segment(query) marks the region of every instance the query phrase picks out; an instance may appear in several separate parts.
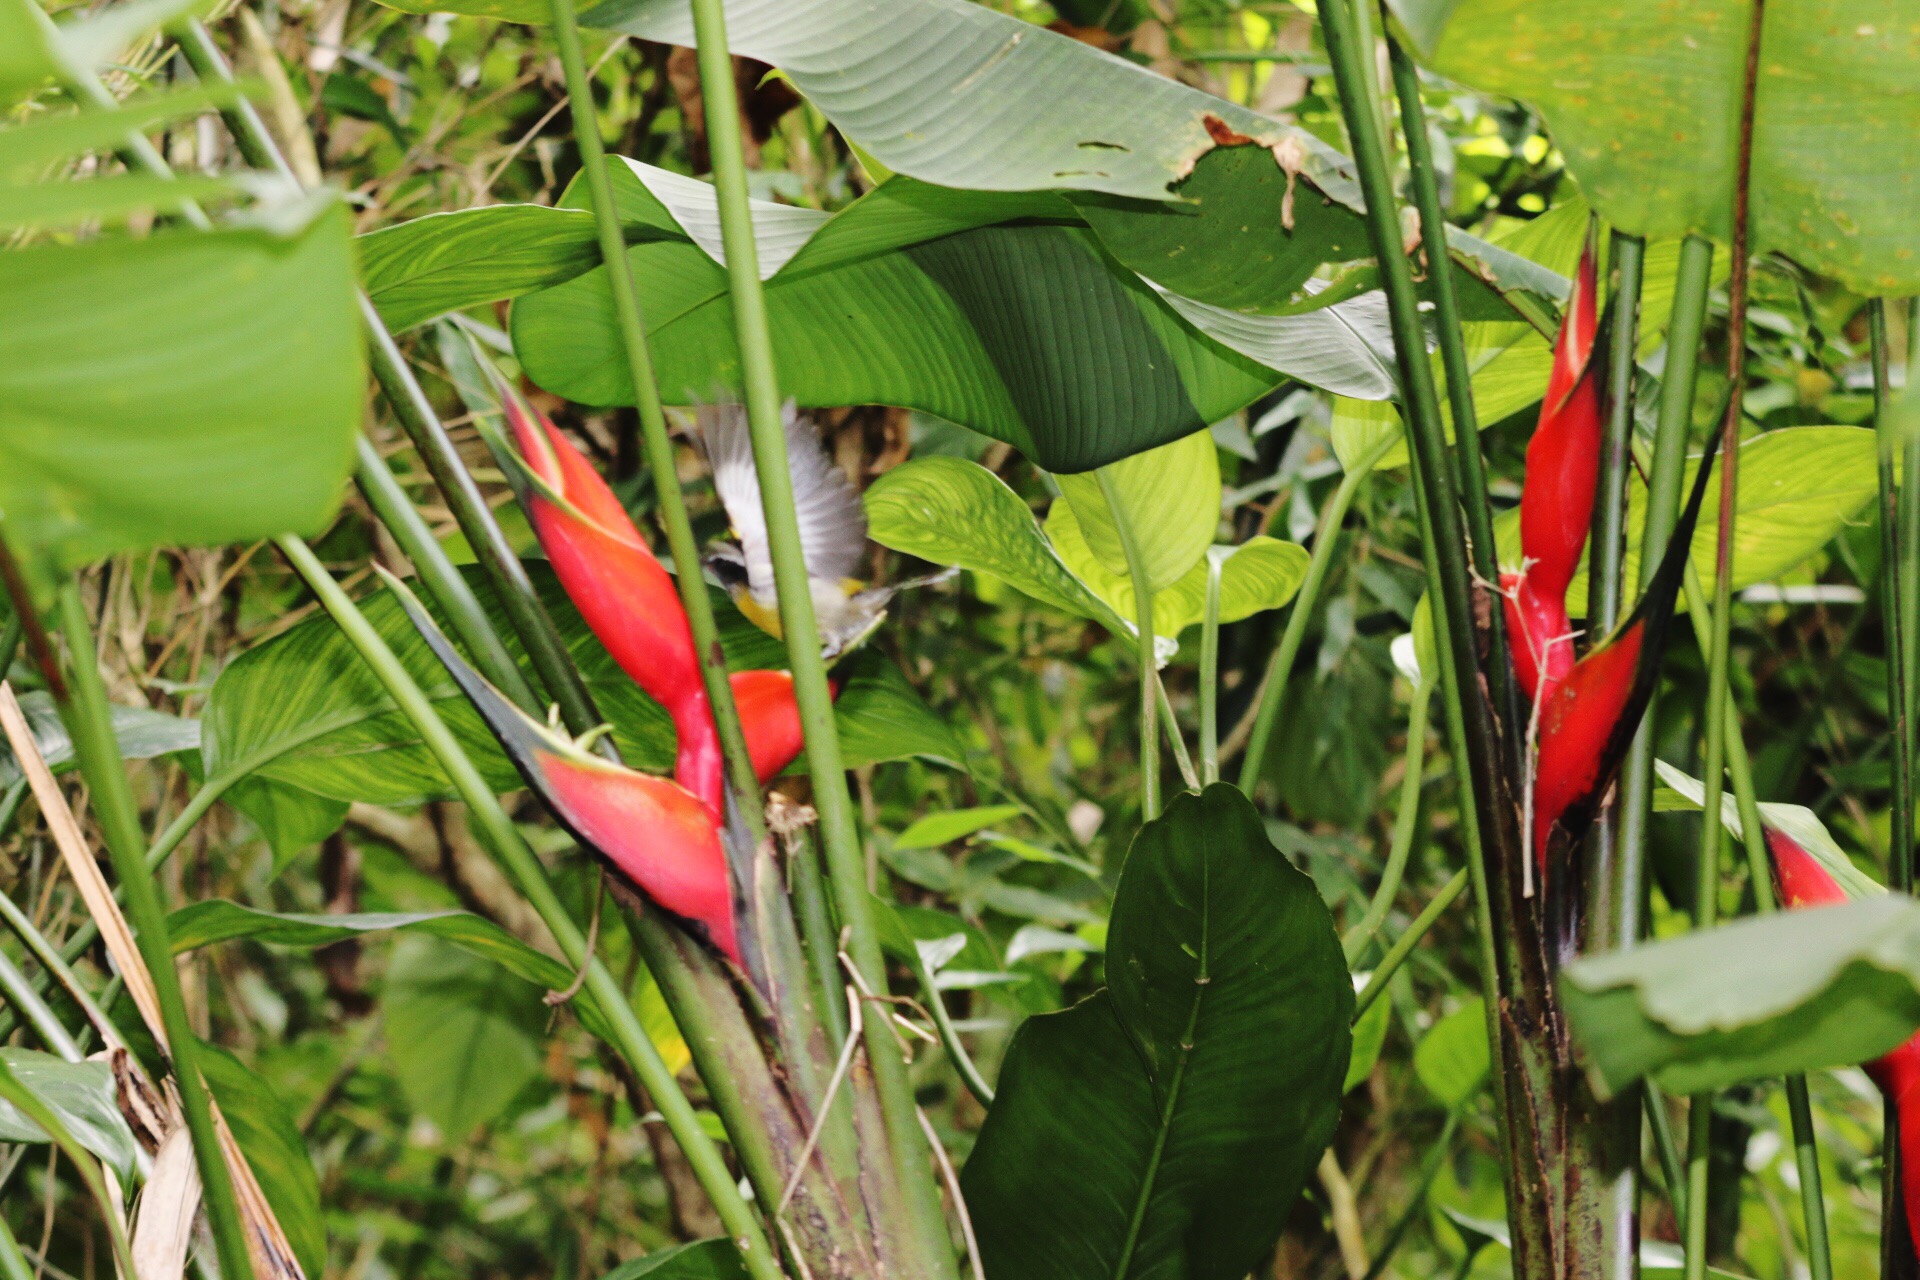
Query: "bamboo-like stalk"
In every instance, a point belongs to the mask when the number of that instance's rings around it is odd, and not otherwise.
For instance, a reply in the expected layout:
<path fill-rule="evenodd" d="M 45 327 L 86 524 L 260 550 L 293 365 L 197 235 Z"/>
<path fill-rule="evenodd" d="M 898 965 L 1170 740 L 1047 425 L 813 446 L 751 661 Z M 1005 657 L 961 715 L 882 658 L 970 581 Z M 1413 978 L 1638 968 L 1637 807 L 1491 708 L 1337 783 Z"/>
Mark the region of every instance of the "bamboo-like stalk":
<path fill-rule="evenodd" d="M 1263 677 L 1251 730 L 1247 739 L 1237 782 L 1241 790 L 1251 796 L 1258 786 L 1264 758 L 1285 699 L 1286 688 L 1311 615 L 1328 572 L 1342 524 L 1360 487 L 1398 439 L 1387 431 L 1344 475 L 1323 509 L 1317 525 L 1306 575 L 1295 597 L 1284 631 Z"/>
<path fill-rule="evenodd" d="M 1506 791 L 1500 732 L 1480 688 L 1473 622 L 1474 594 L 1458 503 L 1446 454 L 1442 424 L 1409 262 L 1404 251 L 1394 190 L 1379 123 L 1369 104 L 1370 47 L 1358 43 L 1355 0 L 1324 0 L 1319 13 L 1365 201 L 1368 229 L 1386 292 L 1428 580 L 1446 716 L 1461 796 L 1462 833 L 1467 847 L 1467 870 L 1474 892 L 1481 976 L 1490 1040 L 1499 1059 L 1519 1064 L 1537 1098 L 1545 1099 L 1548 1048 L 1508 1041 L 1499 1012 L 1517 992 L 1503 984 L 1495 923 L 1494 878 L 1520 858 L 1516 809 Z M 1545 1169 L 1534 1169 L 1537 1148 L 1520 1136 L 1529 1133 L 1535 1120 L 1517 1116 L 1505 1068 L 1493 1071 L 1503 1147 L 1508 1156 L 1509 1215 L 1518 1274 L 1529 1279 L 1552 1267 L 1552 1209 Z M 1530 927 L 1510 901 L 1513 887 L 1500 878 L 1500 917 L 1509 947 L 1519 943 L 1515 931 Z M 1532 973 L 1526 998 L 1551 1000 L 1545 973 Z"/>
<path fill-rule="evenodd" d="M 112 727 L 105 687 L 96 662 L 91 630 L 76 586 L 69 582 L 59 587 L 56 607 L 70 656 L 70 679 L 62 680 L 58 671 L 44 673 L 55 695 L 113 865 L 142 957 L 149 968 L 168 1042 L 173 1075 L 191 1137 L 202 1183 L 204 1203 L 223 1274 L 242 1278 L 252 1273 L 244 1226 L 211 1109 L 210 1095 L 198 1068 L 199 1044 L 191 1027 L 168 938 L 165 909 L 145 858 L 146 842 Z M 31 607 L 25 599 L 15 598 L 15 607 L 24 611 Z"/>
<path fill-rule="evenodd" d="M 738 104 L 721 0 L 692 0 L 702 92 L 750 430 L 773 561 L 781 621 L 802 722 L 829 876 L 852 964 L 872 992 L 883 992 L 886 978 L 877 929 L 865 886 L 862 854 L 848 792 L 799 530 L 780 408 L 780 394 L 750 212 Z M 929 1279 L 957 1274 L 936 1180 L 902 1060 L 883 1017 L 863 1018 L 865 1040 L 899 1182 L 905 1191 L 924 1255 L 920 1263 Z"/>
<path fill-rule="evenodd" d="M 381 522 L 393 536 L 448 617 L 454 631 L 483 675 L 512 701 L 530 714 L 539 715 L 543 708 L 489 621 L 477 597 L 454 567 L 376 449 L 364 435 L 357 438 L 356 480 Z"/>
<path fill-rule="evenodd" d="M 1157 709 L 1157 648 L 1154 627 L 1154 589 L 1130 521 L 1108 471 L 1102 468 L 1095 473 L 1125 556 L 1135 596 L 1140 693 L 1139 730 L 1141 808 L 1143 821 L 1154 821 L 1160 814 L 1160 790 Z"/>
<path fill-rule="evenodd" d="M 1728 701 L 1733 554 L 1737 528 L 1738 438 L 1742 418 L 1745 382 L 1751 164 L 1760 45 L 1764 18 L 1764 0 L 1752 0 L 1747 38 L 1733 199 L 1728 347 L 1728 400 L 1721 428 L 1718 533 L 1713 603 L 1706 649 L 1708 686 L 1705 707 L 1704 809 L 1693 927 L 1709 929 L 1717 916 L 1722 828 L 1720 818 L 1730 707 Z M 1708 1184 L 1712 1093 L 1695 1094 L 1689 1106 L 1688 1199 L 1694 1208 L 1686 1223 L 1685 1280 L 1704 1280 L 1706 1268 Z M 1747 834 L 1754 845 L 1763 847 L 1763 835 L 1757 828 Z M 1646 543 L 1643 557 L 1653 559 L 1657 544 Z"/>
<path fill-rule="evenodd" d="M 1873 374 L 1882 557 L 1882 611 L 1892 755 L 1891 817 L 1887 857 L 1887 881 L 1894 890 L 1911 891 L 1914 871 L 1913 836 L 1917 800 L 1915 790 L 1915 687 L 1920 678 L 1912 654 L 1917 643 L 1915 611 L 1920 605 L 1920 548 L 1910 544 L 1920 536 L 1920 515 L 1908 509 L 1920 503 L 1920 485 L 1915 479 L 1912 440 L 1905 440 L 1893 407 L 1885 302 L 1878 298 L 1869 301 L 1870 351 Z M 1900 1186 L 1904 1172 L 1901 1145 L 1889 1137 L 1883 1141 L 1882 1268 L 1886 1277 L 1904 1280 L 1915 1273 Z M 1889 1095 L 1884 1101 L 1884 1135 L 1899 1133 L 1898 1101 Z M 1904 463 L 1904 474 L 1896 484 L 1896 467 Z"/>
<path fill-rule="evenodd" d="M 274 542 L 355 648 L 434 755 L 474 817 L 481 840 L 506 868 L 572 965 L 586 967 L 586 986 L 614 1031 L 613 1045 L 652 1097 L 755 1280 L 782 1280 L 782 1273 L 757 1217 L 744 1200 L 715 1144 L 701 1127 L 697 1114 L 641 1026 L 624 991 L 602 962 L 588 955 L 584 937 L 564 907 L 542 867 L 495 796 L 400 661 L 302 540 L 284 535 Z M 736 1141 L 753 1141 L 755 1134 L 736 1135 Z"/>
<path fill-rule="evenodd" d="M 1615 232 L 1611 239 L 1611 264 L 1615 272 L 1608 371 L 1608 410 L 1589 541 L 1590 562 L 1587 631 L 1590 636 L 1608 635 L 1624 612 L 1625 533 L 1637 366 L 1638 323 L 1644 261 L 1645 240 Z M 1629 1280 L 1638 1275 L 1642 1097 L 1635 1087 L 1604 1104 L 1582 1092 L 1581 1105 L 1592 1126 L 1586 1135 L 1599 1168 L 1597 1185 L 1586 1188 L 1600 1235 L 1600 1273 L 1611 1280 Z M 1617 791 L 1615 800 L 1603 807 L 1586 842 L 1581 932 L 1585 949 L 1591 952 L 1630 948 L 1639 940 L 1645 860 L 1626 857 L 1621 840 L 1621 813 Z"/>
<path fill-rule="evenodd" d="M 573 0 L 551 0 L 554 41 L 566 77 L 575 139 L 594 212 L 599 243 L 640 425 L 642 444 L 655 485 L 661 518 L 667 535 L 678 591 L 688 619 L 731 784 L 756 843 L 765 836 L 760 794 L 719 643 L 717 627 L 694 534 L 677 477 L 674 454 L 600 134 Z M 729 261 L 735 251 L 728 241 Z"/>
<path fill-rule="evenodd" d="M 1404 46 L 1389 33 L 1386 42 L 1401 119 L 1413 200 L 1419 216 L 1422 249 L 1454 431 L 1460 497 L 1466 518 L 1471 560 L 1475 574 L 1484 582 L 1498 582 L 1499 568 L 1472 384 L 1472 366 L 1468 357 L 1446 241 L 1448 225 L 1441 202 L 1437 173 L 1427 129 L 1418 68 Z M 1503 612 L 1496 609 L 1488 612 L 1489 674 L 1493 700 L 1509 724 L 1518 725 L 1522 719 L 1507 657 Z"/>

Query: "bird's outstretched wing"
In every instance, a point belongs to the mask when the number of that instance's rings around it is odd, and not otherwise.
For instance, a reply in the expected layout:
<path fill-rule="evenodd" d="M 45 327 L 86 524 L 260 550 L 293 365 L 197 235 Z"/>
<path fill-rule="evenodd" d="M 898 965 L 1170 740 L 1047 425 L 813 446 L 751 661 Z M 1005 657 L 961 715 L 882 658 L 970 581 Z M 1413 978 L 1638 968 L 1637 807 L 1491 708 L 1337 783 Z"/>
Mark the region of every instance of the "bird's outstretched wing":
<path fill-rule="evenodd" d="M 841 470 L 831 461 L 813 428 L 789 400 L 782 411 L 803 553 L 809 578 L 835 582 L 856 577 L 865 548 L 867 521 L 858 495 Z M 771 598 L 775 593 L 773 569 L 746 413 L 740 405 L 723 404 L 700 407 L 698 416 L 701 438 L 711 467 L 714 485 L 740 543 L 746 564 L 749 587 L 756 597 Z"/>

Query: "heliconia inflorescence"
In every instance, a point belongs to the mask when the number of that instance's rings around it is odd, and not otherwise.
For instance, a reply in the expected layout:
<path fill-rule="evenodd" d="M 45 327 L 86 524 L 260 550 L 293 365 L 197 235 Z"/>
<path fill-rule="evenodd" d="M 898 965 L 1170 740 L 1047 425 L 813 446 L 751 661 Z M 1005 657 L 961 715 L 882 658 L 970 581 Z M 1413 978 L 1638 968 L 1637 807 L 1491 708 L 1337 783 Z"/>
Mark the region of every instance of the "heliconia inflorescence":
<path fill-rule="evenodd" d="M 1653 577 L 1629 619 L 1577 661 L 1566 596 L 1587 541 L 1595 500 L 1605 413 L 1598 362 L 1597 241 L 1589 237 L 1556 345 L 1553 366 L 1536 433 L 1530 443 L 1521 506 L 1521 570 L 1502 577 L 1502 593 L 1516 680 L 1534 702 L 1538 736 L 1533 772 L 1531 841 L 1536 865 L 1546 875 L 1556 830 L 1568 839 L 1578 837 L 1613 779 L 1650 699 L 1719 438 L 1711 437 L 1690 494 Z"/>
<path fill-rule="evenodd" d="M 673 720 L 678 740 L 675 778 L 717 813 L 722 812 L 723 757 L 688 622 L 672 578 L 651 551 L 616 496 L 577 448 L 542 415 L 537 418 L 510 395 L 504 405 L 520 454 L 537 482 L 529 496 L 529 518 L 560 582 L 590 628 L 619 665 Z M 801 750 L 800 720 L 786 672 L 735 673 L 732 680 L 751 757 L 762 782 L 782 770 Z"/>

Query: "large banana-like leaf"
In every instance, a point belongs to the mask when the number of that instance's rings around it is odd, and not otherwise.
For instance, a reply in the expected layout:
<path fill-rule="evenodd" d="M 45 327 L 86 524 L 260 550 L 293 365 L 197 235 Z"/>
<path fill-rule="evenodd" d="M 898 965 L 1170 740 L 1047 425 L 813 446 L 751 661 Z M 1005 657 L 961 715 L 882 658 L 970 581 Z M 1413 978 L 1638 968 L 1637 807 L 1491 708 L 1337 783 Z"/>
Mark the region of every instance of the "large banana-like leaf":
<path fill-rule="evenodd" d="M 1678 10 L 1663 0 L 1570 0 L 1546 6 L 1530 0 L 1401 0 L 1396 8 L 1437 71 L 1478 89 L 1523 99 L 1543 112 L 1569 168 L 1603 215 L 1624 230 L 1655 237 L 1699 231 L 1724 239 L 1729 234 L 1750 7 L 1746 0 L 1702 0 Z M 1920 289 L 1920 228 L 1911 215 L 1920 198 L 1920 162 L 1911 141 L 1920 131 L 1920 95 L 1913 91 L 1920 54 L 1920 25 L 1908 0 L 1800 0 L 1766 8 L 1759 57 L 1751 177 L 1754 251 L 1779 250 L 1865 294 L 1904 294 Z"/>
<path fill-rule="evenodd" d="M 1075 473 L 1190 435 L 1291 375 L 1353 395 L 1386 396 L 1384 336 L 1367 322 L 1374 305 L 1365 298 L 1297 317 L 1257 317 L 1222 312 L 1235 327 L 1215 330 L 1206 315 L 1185 316 L 1138 276 L 1113 262 L 1071 204 L 1052 194 L 964 192 L 899 177 L 833 217 L 762 202 L 755 210 L 777 361 L 785 390 L 805 406 L 881 402 L 923 409 L 1008 441 L 1051 471 Z M 623 217 L 640 241 L 629 248 L 663 393 L 673 403 L 727 394 L 741 382 L 712 187 L 636 164 L 620 177 Z M 628 403 L 632 394 L 602 268 L 520 300 L 512 316 L 515 345 L 530 375 L 550 390 L 586 404 Z M 1242 329 L 1269 343 L 1250 358 Z M 1289 351 L 1287 335 L 1321 335 Z"/>

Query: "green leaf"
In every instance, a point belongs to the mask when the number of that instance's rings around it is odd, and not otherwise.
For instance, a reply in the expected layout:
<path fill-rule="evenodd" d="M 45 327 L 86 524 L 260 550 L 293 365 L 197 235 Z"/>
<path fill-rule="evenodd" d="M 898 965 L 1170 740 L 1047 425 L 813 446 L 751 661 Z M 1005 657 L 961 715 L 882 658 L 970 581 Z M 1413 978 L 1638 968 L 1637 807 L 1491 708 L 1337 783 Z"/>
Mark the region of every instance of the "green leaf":
<path fill-rule="evenodd" d="M 950 725 L 931 709 L 888 656 L 871 648 L 836 667 L 835 678 L 841 689 L 835 703 L 835 714 L 845 767 L 858 768 L 874 763 L 918 757 L 936 761 L 966 770 L 966 750 Z M 795 762 L 796 769 L 806 769 L 804 752 Z"/>
<path fill-rule="evenodd" d="M 222 800 L 252 821 L 273 852 L 273 873 L 277 876 L 297 856 L 330 836 L 344 824 L 350 805 L 345 801 L 317 795 L 295 786 L 252 776 L 233 785 L 223 793 Z"/>
<path fill-rule="evenodd" d="M 327 1245 L 318 1178 L 305 1141 L 291 1113 L 265 1077 L 222 1048 L 202 1041 L 197 1055 L 206 1081 L 303 1269 L 312 1277 L 325 1271 Z"/>
<path fill-rule="evenodd" d="M 76 70 L 97 71 L 104 68 L 132 43 L 176 17 L 206 6 L 206 0 L 130 0 L 82 21 L 65 23 L 51 32 L 32 7 L 36 0 L 0 0 L 0 95 L 31 88 L 45 80 L 61 76 L 63 64 Z"/>
<path fill-rule="evenodd" d="M 747 1280 L 748 1273 L 733 1243 L 722 1237 L 663 1249 L 625 1263 L 606 1275 L 601 1280 Z"/>
<path fill-rule="evenodd" d="M 1877 489 L 1877 470 L 1874 435 L 1870 430 L 1840 426 L 1787 427 L 1750 437 L 1740 445 L 1736 508 L 1738 517 L 1731 580 L 1735 590 L 1777 578 L 1823 548 L 1866 508 Z M 1637 581 L 1647 490 L 1637 474 L 1630 475 L 1625 581 Z M 1710 584 L 1716 559 L 1718 532 L 1716 521 L 1702 520 L 1694 533 L 1691 554 Z M 1495 532 L 1502 566 L 1517 567 L 1519 558 L 1518 507 L 1497 518 Z M 1574 617 L 1585 616 L 1588 592 L 1585 560 L 1569 587 L 1566 606 Z M 1709 479 L 1704 510 L 1718 510 L 1720 475 Z M 1689 459 L 1685 483 L 1690 484 L 1699 462 Z"/>
<path fill-rule="evenodd" d="M 0 184 L 0 229 L 45 228 L 92 220 L 116 224 L 135 213 L 175 208 L 183 200 L 208 200 L 232 193 L 237 185 L 229 178 L 191 175 L 179 178 L 134 174 L 20 186 Z"/>
<path fill-rule="evenodd" d="M 1106 497 L 1109 489 L 1138 551 L 1152 592 L 1164 590 L 1198 565 L 1220 522 L 1220 478 L 1217 453 L 1210 432 L 1202 431 L 1100 468 L 1100 473 L 1058 476 L 1060 491 L 1072 508 L 1079 530 L 1098 563 L 1112 575 L 1130 576 L 1117 518 Z"/>
<path fill-rule="evenodd" d="M 116 744 L 122 759 L 145 759 L 198 749 L 201 739 L 201 726 L 197 720 L 177 717 L 143 707 L 132 707 L 113 704 L 110 709 Z M 74 767 L 73 743 L 50 695 L 42 691 L 30 691 L 17 697 L 41 755 L 56 774 Z M 0 789 L 10 786 L 23 776 L 9 745 L 0 740 Z"/>
<path fill-rule="evenodd" d="M 398 332 L 449 311 L 524 294 L 574 277 L 599 266 L 601 259 L 593 216 L 586 211 L 531 205 L 503 205 L 433 214 L 358 237 L 355 242 L 363 285 L 389 328 Z"/>
<path fill-rule="evenodd" d="M 1743 1080 L 1855 1064 L 1875 1058 L 1905 1041 L 1920 1024 L 1920 905 L 1903 895 L 1883 894 L 1838 905 L 1776 913 L 1620 952 L 1584 957 L 1563 970 L 1561 988 L 1564 1007 L 1597 1088 L 1610 1096 L 1646 1075 L 1674 1094 L 1719 1089 Z"/>
<path fill-rule="evenodd" d="M 1491 1066 L 1484 1001 L 1476 995 L 1434 1024 L 1415 1046 L 1413 1057 L 1414 1072 L 1424 1087 L 1450 1110 L 1457 1109 L 1476 1096 L 1489 1078 Z"/>
<path fill-rule="evenodd" d="M 1260 535 L 1228 550 L 1222 566 L 1220 620 L 1224 625 L 1285 604 L 1303 583 L 1310 556 L 1301 546 Z M 1050 510 L 1045 530 L 1059 557 L 1119 618 L 1133 619 L 1136 601 L 1130 576 L 1110 574 L 1086 546 L 1074 507 L 1057 501 Z M 1207 581 L 1206 565 L 1203 560 L 1155 597 L 1154 629 L 1162 638 L 1172 638 L 1204 618 Z M 1136 629 L 1130 625 L 1124 629 L 1131 635 Z"/>
<path fill-rule="evenodd" d="M 893 840 L 895 849 L 936 848 L 1021 816 L 1025 812 L 1019 805 L 1001 805 L 961 809 L 926 815 L 914 821 Z"/>
<path fill-rule="evenodd" d="M 1352 1049 L 1341 1091 L 1343 1096 L 1370 1076 L 1383 1048 L 1390 1021 L 1391 1001 L 1387 999 L 1376 999 L 1354 1025 Z M 1362 979 L 1368 975 L 1355 974 L 1354 983 L 1356 994 L 1363 985 Z"/>
<path fill-rule="evenodd" d="M 55 550 L 68 566 L 114 551 L 163 545 L 227 543 L 325 527 L 338 505 L 363 407 L 364 376 L 345 212 L 336 206 L 290 236 L 252 229 L 162 233 L 143 239 L 105 238 L 75 245 L 44 244 L 0 255 L 0 293 L 9 303 L 0 315 L 0 502 L 13 537 Z"/>
<path fill-rule="evenodd" d="M 1436 71 L 1479 90 L 1523 99 L 1543 113 L 1569 170 L 1603 216 L 1620 229 L 1654 238 L 1700 231 L 1725 240 L 1729 233 L 1750 8 L 1740 0 L 1713 0 L 1688 6 L 1684 23 L 1657 0 L 1574 0 L 1547 8 L 1522 0 L 1416 0 L 1401 9 Z M 1770 8 L 1765 15 L 1754 116 L 1751 182 L 1753 251 L 1778 251 L 1864 295 L 1911 293 L 1920 288 L 1920 231 L 1909 214 L 1920 198 L 1920 167 L 1910 143 L 1920 128 L 1920 98 L 1905 91 L 1920 55 L 1920 32 L 1903 0 L 1810 0 Z"/>
<path fill-rule="evenodd" d="M 67 1062 L 56 1056 L 28 1049 L 0 1047 L 0 1060 L 63 1121 L 79 1143 L 127 1179 L 135 1166 L 135 1140 L 119 1107 L 111 1069 L 104 1061 Z M 34 1143 L 50 1141 L 43 1130 L 10 1103 L 0 1099 L 0 1141 Z"/>
<path fill-rule="evenodd" d="M 1067 1011 L 1030 1018 L 1016 1033 L 1003 1064 L 999 1091 L 962 1178 L 987 1273 L 1034 1277 L 1180 1276 L 1185 1280 L 1241 1280 L 1272 1247 L 1294 1198 L 1333 1133 L 1350 1046 L 1353 993 L 1327 911 L 1310 881 L 1269 844 L 1259 816 L 1236 789 L 1218 784 L 1200 795 L 1180 795 L 1134 840 L 1113 905 L 1106 970 L 1111 986 Z"/>
<path fill-rule="evenodd" d="M 35 169 L 81 152 L 117 146 L 129 131 L 143 132 L 160 124 L 231 103 L 242 96 L 238 85 L 213 83 L 142 95 L 113 107 L 39 118 L 0 130 L 0 179 L 10 176 L 25 180 L 36 176 Z"/>
<path fill-rule="evenodd" d="M 459 1141 L 474 1129 L 499 1117 L 525 1087 L 541 1073 L 540 1039 L 545 1015 L 536 986 L 501 974 L 496 966 L 426 938 L 404 938 L 395 949 L 382 998 L 389 1056 L 396 1078 L 413 1109 L 432 1120 L 448 1141 Z"/>
<path fill-rule="evenodd" d="M 1064 565 L 1025 503 L 994 474 L 976 463 L 948 455 L 915 459 L 880 476 L 863 497 L 873 539 L 889 548 L 943 565 L 955 565 L 996 578 L 1040 602 L 1072 615 L 1097 618 L 1121 628 L 1120 618 Z"/>

